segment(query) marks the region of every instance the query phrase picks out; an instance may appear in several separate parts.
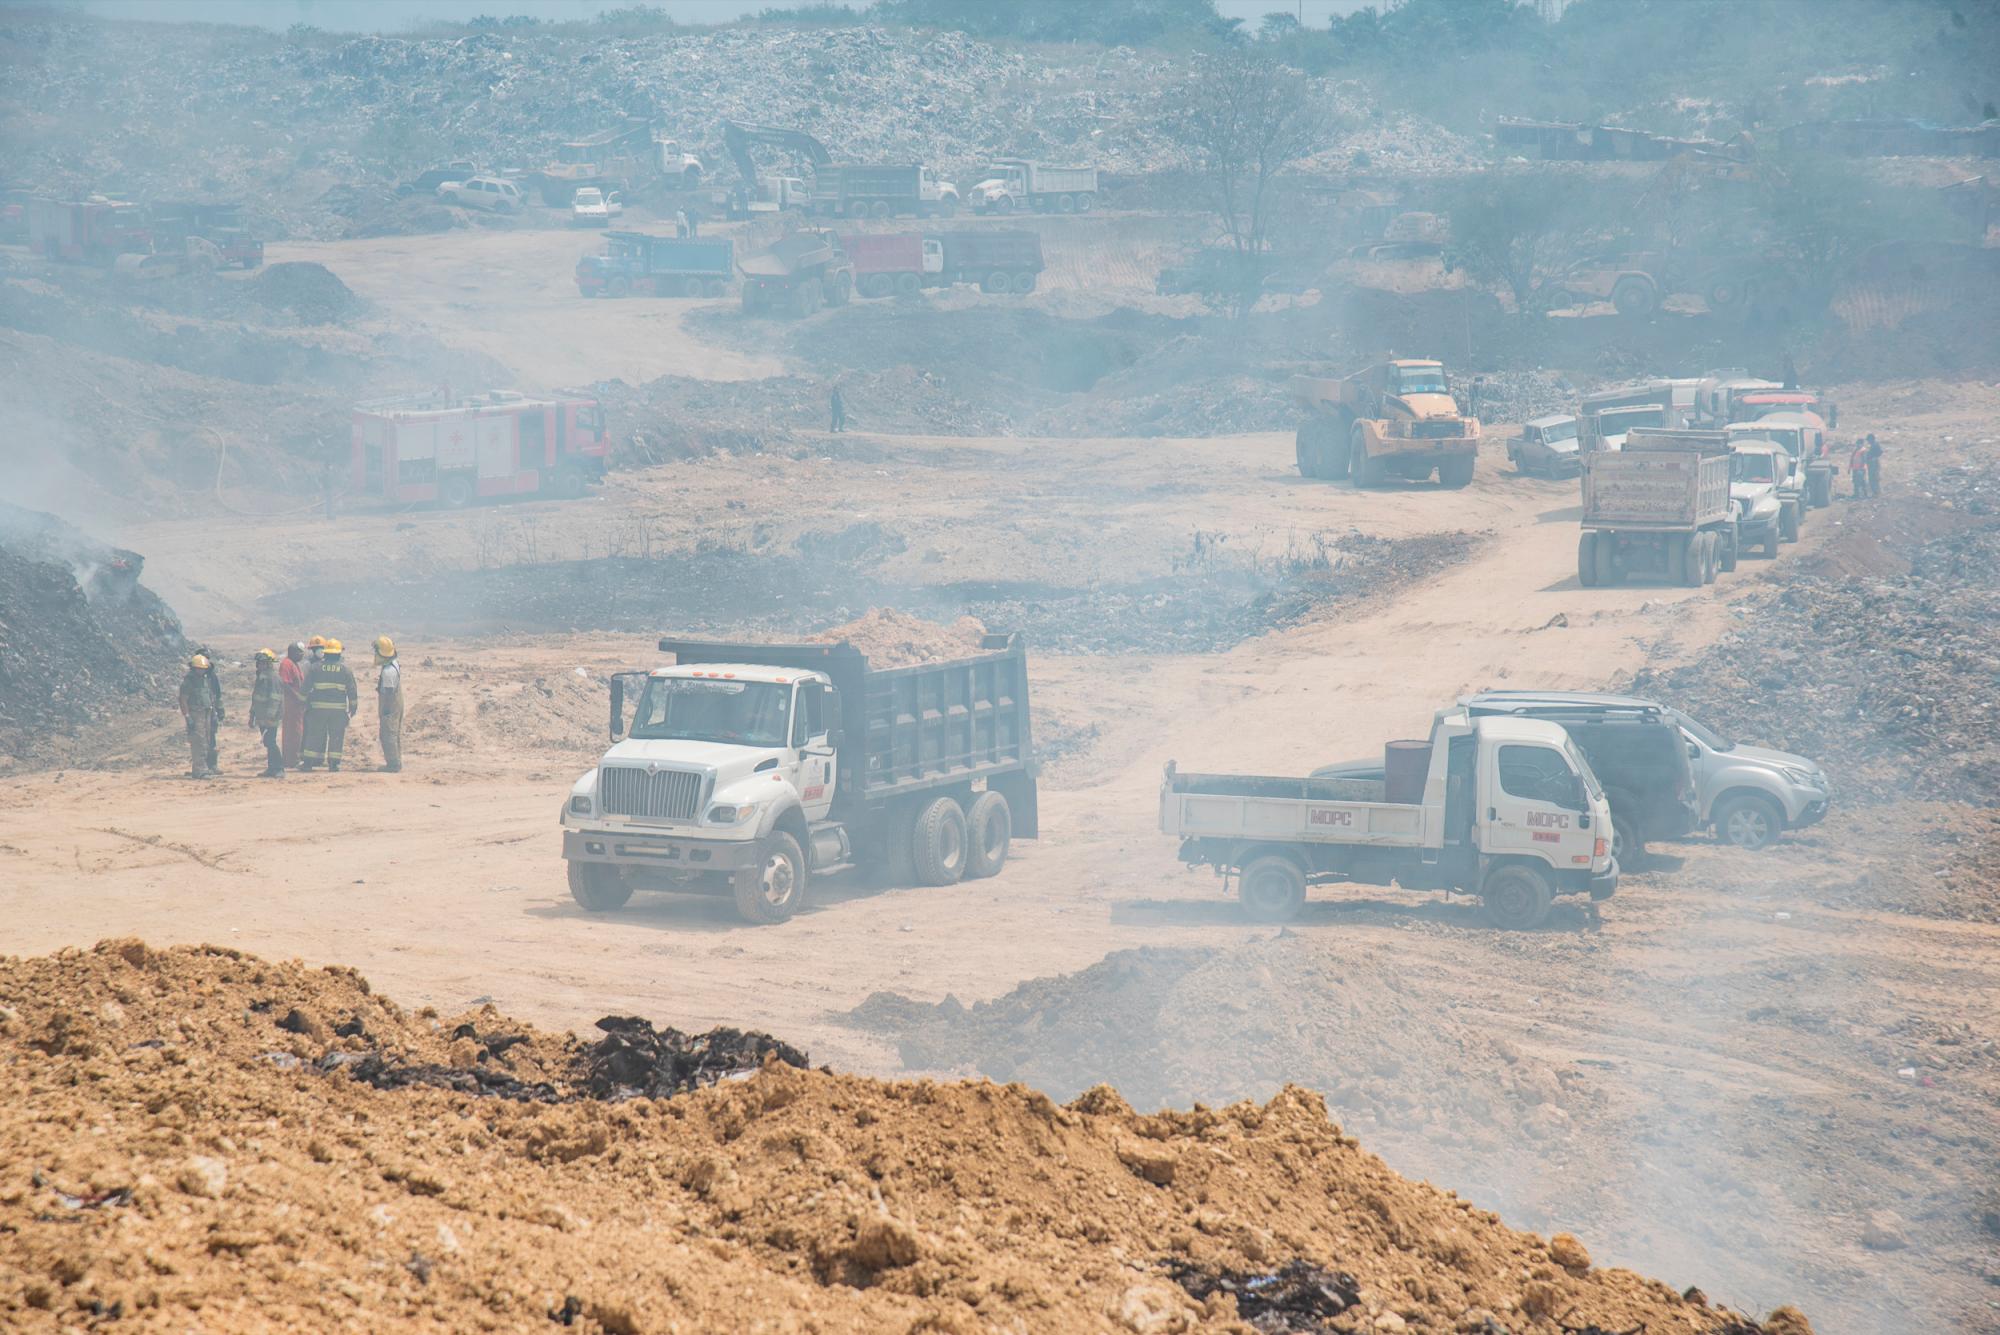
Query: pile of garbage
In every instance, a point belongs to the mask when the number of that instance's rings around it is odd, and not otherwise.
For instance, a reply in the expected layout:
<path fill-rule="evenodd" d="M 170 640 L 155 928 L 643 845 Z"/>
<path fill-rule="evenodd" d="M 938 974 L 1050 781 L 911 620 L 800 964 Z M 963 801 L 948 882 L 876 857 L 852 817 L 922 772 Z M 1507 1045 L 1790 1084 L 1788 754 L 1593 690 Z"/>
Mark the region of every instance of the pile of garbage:
<path fill-rule="evenodd" d="M 723 1026 L 702 1034 L 690 1034 L 671 1027 L 656 1028 L 641 1017 L 607 1016 L 595 1024 L 606 1036 L 584 1049 L 578 1058 L 578 1084 L 591 1095 L 600 1099 L 666 1098 L 713 1085 L 730 1077 L 756 1070 L 770 1060 L 802 1069 L 809 1065 L 805 1053 L 771 1036 Z"/>
<path fill-rule="evenodd" d="M 489 170 L 535 170 L 552 161 L 557 146 L 641 121 L 700 156 L 711 181 L 735 180 L 720 138 L 719 118 L 804 128 L 822 140 L 838 161 L 924 161 L 965 187 L 996 154 L 1091 165 L 1124 177 L 1169 168 L 1177 157 L 1162 128 L 1175 90 L 1191 73 L 1186 58 L 1117 47 L 1024 55 L 953 32 L 855 26 L 785 28 L 771 23 L 637 33 L 572 25 L 431 37 L 339 36 L 298 30 L 277 41 L 263 30 L 79 21 L 51 16 L 13 24 L 10 92 L 0 95 L 0 114 L 32 118 L 38 131 L 23 139 L 17 175 L 74 190 L 118 188 L 138 197 L 183 197 L 193 182 L 205 193 L 239 199 L 267 237 L 436 230 L 455 221 L 425 200 L 413 212 L 398 207 L 393 187 L 442 162 L 468 159 Z M 1359 84 L 1320 83 L 1321 97 L 1341 116 L 1321 157 L 1343 169 L 1359 157 L 1379 169 L 1434 173 L 1461 168 L 1472 149 L 1437 126 L 1373 108 Z M 105 89 L 117 89 L 120 115 L 103 117 Z"/>
<path fill-rule="evenodd" d="M 16 761 L 47 755 L 50 747 L 142 699 L 170 698 L 188 645 L 175 614 L 153 593 L 139 584 L 144 559 L 136 553 L 101 544 L 52 516 L 0 503 L 0 756 Z"/>
<path fill-rule="evenodd" d="M 1576 412 L 1579 392 L 1566 377 L 1553 371 L 1524 371 L 1490 372 L 1475 376 L 1454 373 L 1451 377 L 1452 390 L 1461 412 L 1478 415 L 1485 422 L 1521 423 L 1545 416 Z"/>
<path fill-rule="evenodd" d="M 0 1328 L 94 1327 L 127 1318 L 169 1327 L 391 1329 L 420 1319 L 441 1329 L 565 1327 L 621 1333 L 722 1329 L 1251 1331 L 1316 1328 L 1302 1320 L 1335 1309 L 1348 1330 L 1677 1330 L 1699 1335 L 1809 1332 L 1789 1308 L 1759 1328 L 1623 1269 L 1596 1267 L 1575 1240 L 1517 1232 L 1469 1200 L 1396 1175 L 1331 1121 L 1317 1095 L 1287 1087 L 1265 1103 L 1140 1116 L 1106 1087 L 1064 1106 L 1021 1086 L 883 1082 L 768 1060 L 739 1079 L 665 1098 L 510 1100 L 418 1083 L 380 1089 L 341 1058 L 367 1047 L 406 1067 L 501 1067 L 519 1081 L 560 1083 L 573 1042 L 514 1023 L 488 1005 L 461 1018 L 403 1009 L 351 969 L 271 962 L 212 945 L 158 950 L 127 939 L 41 958 L 0 958 Z M 118 1127 L 118 1135 L 76 1135 L 77 1126 Z"/>
<path fill-rule="evenodd" d="M 1878 516 L 1897 536 L 1892 558 L 1908 562 L 1904 573 L 1840 569 L 1841 546 L 1794 574 L 1781 588 L 1738 607 L 1742 623 L 1689 665 L 1638 674 L 1633 689 L 1677 704 L 1724 733 L 1816 758 L 1837 779 L 1839 800 L 1884 801 L 1911 797 L 1993 804 L 2000 796 L 2000 736 L 1995 729 L 1993 683 L 2000 678 L 2000 594 L 1991 577 L 2000 564 L 2000 463 L 1990 460 L 1925 473 L 1874 501 L 1837 501 L 1832 514 L 1858 535 Z"/>

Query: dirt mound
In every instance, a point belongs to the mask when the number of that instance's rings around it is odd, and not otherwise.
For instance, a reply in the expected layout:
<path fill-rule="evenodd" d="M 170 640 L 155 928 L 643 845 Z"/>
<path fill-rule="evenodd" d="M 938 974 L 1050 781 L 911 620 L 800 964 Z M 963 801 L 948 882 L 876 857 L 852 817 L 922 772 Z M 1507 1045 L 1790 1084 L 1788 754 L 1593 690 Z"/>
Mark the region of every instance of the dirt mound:
<path fill-rule="evenodd" d="M 1728 734 L 1815 758 L 1834 776 L 1838 799 L 1883 801 L 1904 797 L 1992 802 L 2000 798 L 2000 741 L 1993 729 L 1991 685 L 2000 675 L 1994 627 L 2000 624 L 2000 593 L 1990 575 L 2000 564 L 2000 461 L 1988 459 L 1928 472 L 1899 485 L 1892 472 L 1884 497 L 1861 502 L 1837 501 L 1830 515 L 1843 519 L 1843 533 L 1777 592 L 1760 595 L 1744 610 L 1743 624 L 1691 664 L 1636 676 L 1633 690 L 1668 700 Z"/>
<path fill-rule="evenodd" d="M 42 1331 L 122 1317 L 174 1327 L 528 1328 L 550 1322 L 610 1332 L 735 1329 L 1251 1332 L 1294 1310 L 1340 1310 L 1339 1329 L 1759 1331 L 1627 1271 L 1594 1269 L 1576 1240 L 1520 1234 L 1453 1194 L 1397 1177 L 1332 1124 L 1317 1096 L 1287 1088 L 1266 1104 L 1140 1117 L 1104 1087 L 1063 1108 L 1019 1086 L 883 1083 L 769 1062 L 748 1077 L 671 1099 L 550 1103 L 472 1097 L 420 1083 L 385 1089 L 354 1077 L 361 1052 L 563 1086 L 573 1043 L 510 1024 L 488 1007 L 456 1025 L 374 995 L 354 971 L 269 963 L 212 946 L 156 951 L 130 940 L 0 966 L 0 1325 Z"/>
<path fill-rule="evenodd" d="M 173 611 L 139 583 L 143 557 L 96 542 L 52 516 L 0 503 L 0 759 L 19 760 L 51 754 L 56 741 L 130 706 L 131 700 L 170 696 L 187 644 Z"/>
<path fill-rule="evenodd" d="M 290 311 L 307 324 L 339 323 L 360 313 L 362 303 L 340 278 L 322 265 L 314 262 L 285 262 L 270 265 L 261 270 L 249 285 L 256 300 L 267 307 Z"/>
<path fill-rule="evenodd" d="M 921 1070 L 969 1069 L 1069 1097 L 1102 1080 L 1115 1085 L 1140 1107 L 1267 1095 L 1282 1086 L 1281 1071 L 1321 1088 L 1343 1121 L 1401 1128 L 1460 1145 L 1543 1138 L 1571 1120 L 1564 1106 L 1585 1097 L 1565 1088 L 1553 1069 L 1524 1056 L 1483 1028 L 1434 1013 L 1393 963 L 1365 964 L 1328 957 L 1303 938 L 1285 936 L 1237 949 L 1145 949 L 1118 952 L 1076 974 L 1030 981 L 996 1000 L 967 1008 L 951 999 L 930 1007 L 878 992 L 852 1014 L 856 1025 L 895 1037 L 905 1066 Z M 1472 1071 L 1497 1073 L 1491 1082 L 1465 1078 Z"/>
<path fill-rule="evenodd" d="M 813 637 L 817 642 L 834 643 L 847 642 L 867 656 L 872 667 L 885 668 L 916 665 L 968 656 L 980 652 L 982 637 L 987 633 L 985 625 L 974 617 L 963 616 L 946 626 L 891 609 L 872 608 L 861 617 Z"/>
<path fill-rule="evenodd" d="M 406 744 L 421 743 L 430 755 L 471 754 L 490 749 L 585 757 L 601 749 L 606 717 L 606 685 L 595 676 L 575 671 L 516 677 L 500 676 L 478 663 L 422 660 L 409 675 L 404 733 Z"/>

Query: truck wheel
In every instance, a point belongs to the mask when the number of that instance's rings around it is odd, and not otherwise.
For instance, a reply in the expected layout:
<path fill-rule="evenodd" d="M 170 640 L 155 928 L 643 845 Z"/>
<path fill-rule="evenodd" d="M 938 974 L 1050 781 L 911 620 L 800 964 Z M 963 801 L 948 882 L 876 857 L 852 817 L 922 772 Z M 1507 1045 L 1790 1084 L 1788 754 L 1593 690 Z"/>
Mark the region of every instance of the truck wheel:
<path fill-rule="evenodd" d="M 718 278 L 712 278 L 705 284 L 705 295 L 710 299 L 721 298 L 726 294 L 727 286 L 725 280 Z"/>
<path fill-rule="evenodd" d="M 1728 573 L 1736 571 L 1739 555 L 1739 543 L 1737 534 L 1733 527 L 1718 534 L 1719 557 L 1719 567 L 1722 572 Z"/>
<path fill-rule="evenodd" d="M 889 218 L 893 211 L 888 201 L 878 200 L 868 207 L 868 214 L 878 220 Z"/>
<path fill-rule="evenodd" d="M 995 270 L 987 275 L 981 282 L 981 291 L 991 294 L 998 294 L 1007 292 L 1010 287 L 1010 280 L 1008 274 L 1004 271 Z"/>
<path fill-rule="evenodd" d="M 1659 300 L 1657 290 L 1650 284 L 1640 278 L 1626 277 L 1615 284 L 1611 294 L 1612 303 L 1619 314 L 1632 318 L 1644 318 L 1652 315 L 1658 310 Z"/>
<path fill-rule="evenodd" d="M 1064 193 L 1059 195 L 1055 202 L 1056 211 L 1061 214 L 1070 214 L 1076 212 L 1076 200 L 1073 194 Z"/>
<path fill-rule="evenodd" d="M 1597 585 L 1597 560 L 1596 551 L 1598 534 L 1592 532 L 1585 532 L 1580 536 L 1578 548 L 1578 582 L 1581 587 L 1589 588 Z"/>
<path fill-rule="evenodd" d="M 1015 275 L 1013 282 L 1013 291 L 1023 295 L 1031 293 L 1036 290 L 1038 279 L 1036 274 L 1032 272 L 1023 272 Z"/>
<path fill-rule="evenodd" d="M 1620 866 L 1637 869 L 1647 857 L 1642 830 L 1637 820 L 1629 814 L 1633 804 L 1628 800 L 1607 802 L 1611 809 L 1611 854 Z"/>
<path fill-rule="evenodd" d="M 807 872 L 804 854 L 795 838 L 782 830 L 775 830 L 759 843 L 756 862 L 738 870 L 732 876 L 733 897 L 739 914 L 753 924 L 774 924 L 790 918 L 803 903 L 807 884 Z"/>
<path fill-rule="evenodd" d="M 852 276 L 843 272 L 833 280 L 832 289 L 827 295 L 827 305 L 837 307 L 847 305 L 852 297 Z"/>
<path fill-rule="evenodd" d="M 630 281 L 622 276 L 611 279 L 606 288 L 607 294 L 614 298 L 622 298 L 630 296 L 632 290 Z"/>
<path fill-rule="evenodd" d="M 947 886 L 958 882 L 965 873 L 967 861 L 967 824 L 964 811 L 953 797 L 941 796 L 924 808 L 916 821 L 913 843 L 916 876 L 920 884 L 931 886 Z"/>
<path fill-rule="evenodd" d="M 1259 922 L 1276 923 L 1290 921 L 1297 916 L 1306 898 L 1306 880 L 1302 869 L 1292 858 L 1276 854 L 1269 854 L 1254 859 L 1241 870 L 1238 879 L 1239 900 L 1248 916 Z"/>
<path fill-rule="evenodd" d="M 633 889 L 614 866 L 571 861 L 566 865 L 570 892 L 575 902 L 588 912 L 606 912 L 622 907 L 630 898 Z"/>
<path fill-rule="evenodd" d="M 1679 582 L 1685 587 L 1701 587 L 1703 563 L 1699 534 L 1676 534 L 1671 542 L 1669 573 L 1678 576 Z"/>
<path fill-rule="evenodd" d="M 1016 206 L 1013 197 L 1004 195 L 994 202 L 993 210 L 1001 214 L 1011 214 Z"/>
<path fill-rule="evenodd" d="M 1008 856 L 1011 842 L 1011 811 L 1003 795 L 995 791 L 987 791 L 976 798 L 966 816 L 968 847 L 965 871 L 965 879 L 982 879 L 994 876 L 1000 871 Z"/>
<path fill-rule="evenodd" d="M 1715 825 L 1718 835 L 1730 844 L 1752 851 L 1761 851 L 1777 841 L 1785 826 L 1783 813 L 1771 799 L 1757 794 L 1743 794 L 1725 799 L 1715 813 Z"/>
<path fill-rule="evenodd" d="M 1701 538 L 1704 562 L 1703 581 L 1704 585 L 1712 585 L 1716 582 L 1719 571 L 1719 555 L 1720 539 L 1717 533 L 1710 531 L 1702 533 Z"/>
<path fill-rule="evenodd" d="M 440 500 L 445 507 L 453 509 L 462 509 L 469 505 L 474 497 L 474 485 L 470 476 L 462 473 L 448 475 L 442 482 L 440 488 Z"/>
<path fill-rule="evenodd" d="M 1319 471 L 1316 442 L 1313 431 L 1313 419 L 1308 419 L 1295 430 L 1295 463 L 1301 477 L 1310 480 L 1318 477 Z"/>
<path fill-rule="evenodd" d="M 880 298 L 890 296 L 894 282 L 889 274 L 868 274 L 860 280 L 859 289 L 862 296 L 868 298 Z"/>
<path fill-rule="evenodd" d="M 1076 194 L 1076 207 L 1078 213 L 1086 213 L 1093 210 L 1096 202 L 1094 194 L 1087 192 Z"/>
<path fill-rule="evenodd" d="M 682 295 L 689 298 L 699 298 L 703 295 L 705 286 L 703 280 L 698 277 L 687 277 L 682 284 Z"/>
<path fill-rule="evenodd" d="M 1798 510 L 1794 504 L 1788 502 L 1781 506 L 1778 524 L 1778 533 L 1779 541 L 1786 544 L 1798 542 L 1800 534 L 1800 524 Z"/>
<path fill-rule="evenodd" d="M 1599 533 L 1596 548 L 1596 584 L 1601 587 L 1613 587 L 1621 582 L 1622 574 L 1617 565 L 1617 544 L 1611 535 Z"/>
<path fill-rule="evenodd" d="M 1446 460 L 1440 464 L 1438 470 L 1439 480 L 1443 487 L 1453 489 L 1462 488 L 1469 484 L 1474 475 L 1476 467 L 1476 455 Z"/>
<path fill-rule="evenodd" d="M 920 293 L 922 285 L 921 277 L 914 273 L 905 273 L 895 276 L 894 287 L 897 294 L 905 296 L 914 296 Z"/>
<path fill-rule="evenodd" d="M 1504 930 L 1532 930 L 1546 919 L 1551 907 L 1552 890 L 1547 878 L 1538 868 L 1522 864 L 1506 864 L 1490 872 L 1481 888 L 1481 899 L 1489 920 Z"/>
<path fill-rule="evenodd" d="M 1379 485 L 1383 475 L 1383 465 L 1378 461 L 1371 460 L 1367 451 L 1365 428 L 1357 421 L 1351 428 L 1346 472 L 1349 483 L 1356 488 L 1369 488 Z"/>

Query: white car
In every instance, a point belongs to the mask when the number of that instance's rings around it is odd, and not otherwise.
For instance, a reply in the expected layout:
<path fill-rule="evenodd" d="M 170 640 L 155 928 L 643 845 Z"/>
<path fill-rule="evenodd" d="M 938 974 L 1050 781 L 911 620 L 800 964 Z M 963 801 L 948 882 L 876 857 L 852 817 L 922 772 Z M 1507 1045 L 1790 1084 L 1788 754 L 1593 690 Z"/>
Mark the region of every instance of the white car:
<path fill-rule="evenodd" d="M 478 176 L 462 181 L 448 181 L 437 187 L 438 198 L 470 208 L 479 208 L 496 212 L 514 212 L 519 210 L 524 202 L 522 192 L 514 182 L 495 177 Z"/>
<path fill-rule="evenodd" d="M 575 191 L 571 205 L 571 221 L 573 225 L 596 226 L 608 226 L 611 220 L 622 215 L 621 195 L 618 191 L 606 192 L 594 187 L 584 187 Z"/>

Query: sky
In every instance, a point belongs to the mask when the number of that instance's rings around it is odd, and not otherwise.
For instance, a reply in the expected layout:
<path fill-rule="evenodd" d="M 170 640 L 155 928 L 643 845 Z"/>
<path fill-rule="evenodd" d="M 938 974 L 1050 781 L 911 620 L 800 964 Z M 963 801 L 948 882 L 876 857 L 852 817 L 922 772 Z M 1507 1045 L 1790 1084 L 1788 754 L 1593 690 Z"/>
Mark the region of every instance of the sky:
<path fill-rule="evenodd" d="M 397 31 L 428 20 L 463 20 L 482 15 L 528 14 L 551 19 L 585 18 L 606 9 L 623 8 L 643 0 L 0 0 L 0 9 L 25 7 L 78 9 L 106 17 L 168 21 L 200 21 L 255 25 L 282 29 L 298 22 L 333 31 Z M 1329 16 L 1359 8 L 1366 0 L 1217 0 L 1220 12 L 1253 24 L 1267 12 L 1280 9 L 1303 14 L 1307 26 L 1324 26 Z M 796 0 L 645 0 L 690 23 L 722 23 Z"/>

